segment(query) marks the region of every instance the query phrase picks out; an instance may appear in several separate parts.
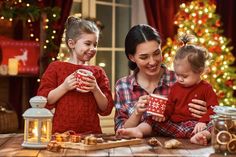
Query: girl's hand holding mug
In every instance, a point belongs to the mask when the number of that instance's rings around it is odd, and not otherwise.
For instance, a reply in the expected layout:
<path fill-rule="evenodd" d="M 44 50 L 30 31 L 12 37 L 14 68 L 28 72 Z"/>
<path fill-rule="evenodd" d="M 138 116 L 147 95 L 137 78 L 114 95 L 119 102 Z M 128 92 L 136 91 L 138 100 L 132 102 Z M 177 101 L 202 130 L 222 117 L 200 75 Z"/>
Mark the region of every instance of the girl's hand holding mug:
<path fill-rule="evenodd" d="M 72 74 L 71 74 L 68 76 L 67 76 L 62 85 L 63 88 L 67 91 L 75 89 L 77 86 L 77 80 L 73 72 Z"/>
<path fill-rule="evenodd" d="M 80 92 L 87 92 L 92 91 L 97 88 L 97 83 L 95 77 L 94 77 L 92 72 L 88 70 L 84 69 L 78 69 L 75 73 L 75 77 L 77 81 L 77 85 L 76 90 Z"/>
<path fill-rule="evenodd" d="M 90 92 L 88 91 L 95 92 L 99 89 L 96 79 L 92 74 L 91 76 L 83 78 L 82 80 L 84 87 L 83 85 L 83 90 Z"/>

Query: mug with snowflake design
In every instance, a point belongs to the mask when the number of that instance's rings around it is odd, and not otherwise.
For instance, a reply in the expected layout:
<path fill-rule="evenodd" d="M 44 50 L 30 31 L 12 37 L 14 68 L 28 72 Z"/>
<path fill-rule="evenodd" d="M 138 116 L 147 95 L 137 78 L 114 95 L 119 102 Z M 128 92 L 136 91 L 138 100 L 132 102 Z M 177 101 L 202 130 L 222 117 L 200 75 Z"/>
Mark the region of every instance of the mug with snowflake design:
<path fill-rule="evenodd" d="M 147 113 L 149 113 L 153 115 L 159 116 L 160 117 L 164 117 L 165 107 L 166 109 L 167 98 L 160 95 L 154 94 L 150 94 L 149 102 L 148 105 L 147 109 Z"/>

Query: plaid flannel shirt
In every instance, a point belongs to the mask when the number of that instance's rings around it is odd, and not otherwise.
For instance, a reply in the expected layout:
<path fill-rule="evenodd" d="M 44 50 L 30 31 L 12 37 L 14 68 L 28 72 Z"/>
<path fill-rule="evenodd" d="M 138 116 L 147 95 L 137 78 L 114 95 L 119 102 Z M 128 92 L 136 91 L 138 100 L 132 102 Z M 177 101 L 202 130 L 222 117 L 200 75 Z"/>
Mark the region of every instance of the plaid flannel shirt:
<path fill-rule="evenodd" d="M 122 128 L 125 122 L 131 115 L 134 111 L 135 107 L 135 104 L 138 100 L 140 96 L 144 95 L 148 95 L 149 93 L 139 85 L 136 79 L 136 74 L 138 73 L 134 73 L 134 74 L 124 77 L 118 80 L 116 84 L 115 91 L 116 91 L 115 98 L 115 106 L 116 110 L 115 119 L 115 130 Z M 160 79 L 159 83 L 158 84 L 153 93 L 162 95 L 167 96 L 168 96 L 170 89 L 171 86 L 175 83 L 176 79 L 175 74 L 174 72 L 167 69 L 163 63 L 161 66 L 164 70 L 164 72 Z M 140 122 L 144 121 L 147 117 L 147 113 L 144 113 L 142 117 Z"/>

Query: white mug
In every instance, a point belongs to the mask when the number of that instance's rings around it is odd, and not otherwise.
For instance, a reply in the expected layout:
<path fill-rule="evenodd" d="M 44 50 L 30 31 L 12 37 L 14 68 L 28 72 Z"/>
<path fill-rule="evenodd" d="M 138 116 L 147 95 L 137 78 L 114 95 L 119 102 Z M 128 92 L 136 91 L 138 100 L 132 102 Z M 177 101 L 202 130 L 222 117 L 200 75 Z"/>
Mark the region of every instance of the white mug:
<path fill-rule="evenodd" d="M 85 89 L 84 88 L 85 84 L 83 82 L 83 78 L 86 78 L 93 75 L 94 74 L 90 71 L 85 69 L 78 69 L 77 71 L 76 69 L 75 75 L 76 79 L 78 82 L 78 84 L 76 90 L 82 92 L 90 92 Z"/>

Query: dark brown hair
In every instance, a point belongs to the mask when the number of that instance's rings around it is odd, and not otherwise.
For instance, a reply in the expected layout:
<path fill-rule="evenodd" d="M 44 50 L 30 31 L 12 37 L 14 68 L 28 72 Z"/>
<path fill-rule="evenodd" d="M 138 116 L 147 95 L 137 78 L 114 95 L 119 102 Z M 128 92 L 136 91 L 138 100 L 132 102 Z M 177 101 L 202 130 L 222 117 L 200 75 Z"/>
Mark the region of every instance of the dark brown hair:
<path fill-rule="evenodd" d="M 67 46 L 68 46 L 68 40 L 70 39 L 74 40 L 78 40 L 81 35 L 81 34 L 85 33 L 90 34 L 94 33 L 98 35 L 99 35 L 99 30 L 94 22 L 87 20 L 81 19 L 75 18 L 77 17 L 69 16 L 65 24 L 65 38 Z"/>
<path fill-rule="evenodd" d="M 185 59 L 183 58 L 187 57 L 187 59 L 190 64 L 193 71 L 194 72 L 201 72 L 205 69 L 206 63 L 206 62 L 209 58 L 208 52 L 205 48 L 191 44 L 187 44 L 193 39 L 193 36 L 189 35 L 184 35 L 180 37 L 180 39 L 183 43 L 183 46 L 182 46 L 178 49 L 176 53 L 175 60 L 180 59 Z"/>
<path fill-rule="evenodd" d="M 127 34 L 125 40 L 125 53 L 128 59 L 129 59 L 129 55 L 134 55 L 136 52 L 136 48 L 138 45 L 147 41 L 151 41 L 153 40 L 157 42 L 159 44 L 161 44 L 161 39 L 159 33 L 152 27 L 148 25 L 144 24 L 140 24 L 132 27 Z M 129 61 L 128 65 L 131 70 L 135 70 L 137 68 L 137 64 L 136 63 L 129 60 Z"/>

